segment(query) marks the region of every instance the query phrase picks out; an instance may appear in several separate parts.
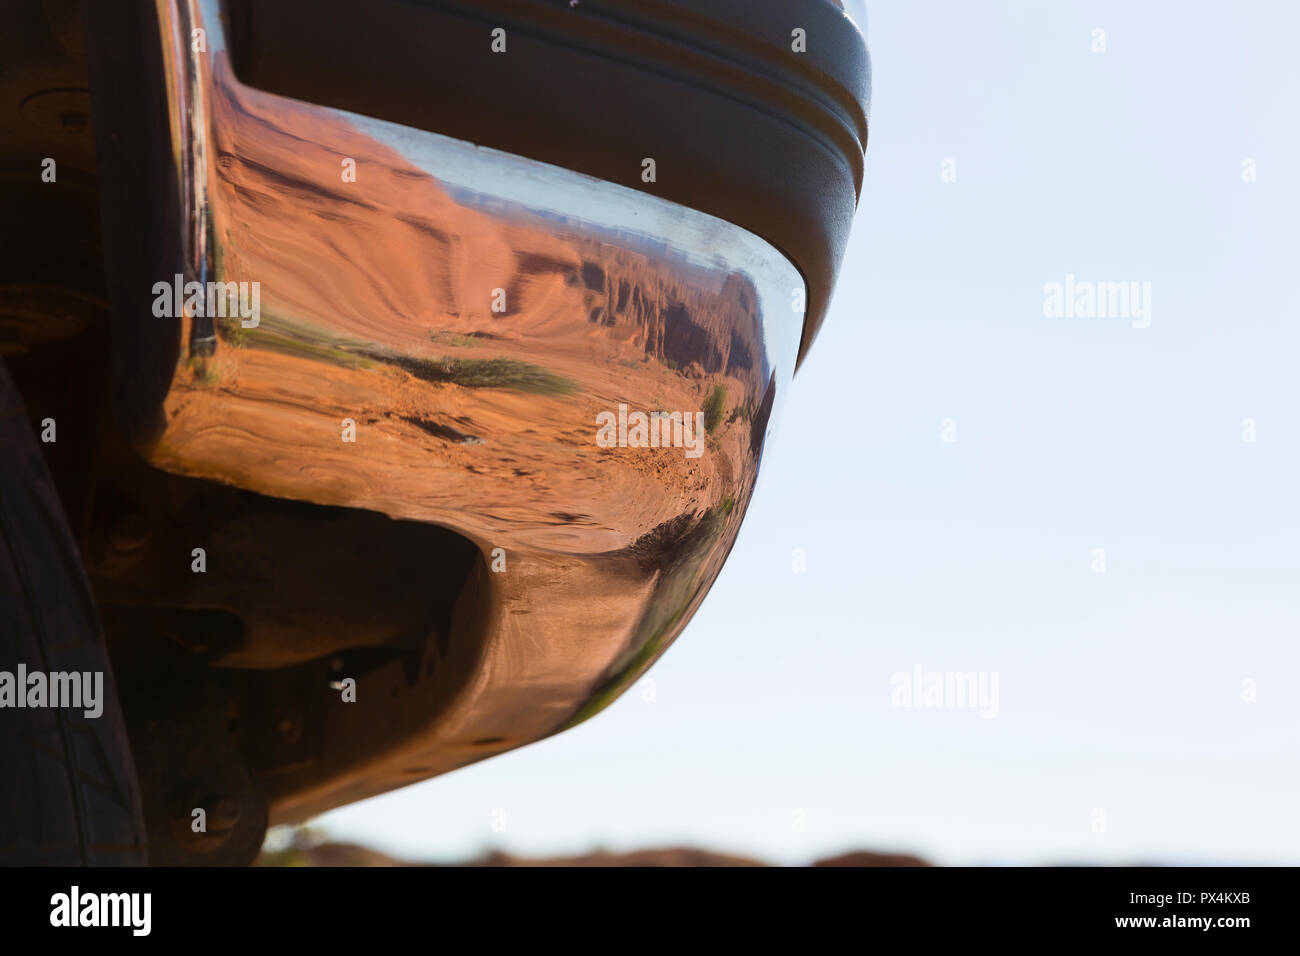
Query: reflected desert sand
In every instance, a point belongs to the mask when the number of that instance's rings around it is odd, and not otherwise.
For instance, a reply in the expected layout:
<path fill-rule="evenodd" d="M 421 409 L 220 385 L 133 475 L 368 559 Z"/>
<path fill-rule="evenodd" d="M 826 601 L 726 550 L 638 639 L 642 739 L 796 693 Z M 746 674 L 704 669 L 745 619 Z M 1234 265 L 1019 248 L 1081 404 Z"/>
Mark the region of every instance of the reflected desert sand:
<path fill-rule="evenodd" d="M 166 406 L 166 431 L 154 454 L 157 464 L 281 495 L 379 510 L 393 516 L 446 523 L 485 543 L 586 555 L 619 550 L 679 515 L 734 501 L 761 430 L 751 427 L 768 385 L 755 291 L 750 281 L 594 238 L 582 223 L 543 228 L 481 212 L 452 200 L 434 178 L 339 116 L 231 83 L 217 83 L 214 104 L 210 205 L 218 280 L 261 284 L 262 316 L 256 330 L 218 319 L 217 354 L 183 363 Z M 680 449 L 601 449 L 595 445 L 596 415 L 625 403 L 637 410 L 701 410 L 716 387 L 725 389 L 725 419 L 711 435 L 708 454 L 689 460 Z M 357 160 L 358 183 L 342 182 L 339 156 Z M 345 417 L 358 423 L 355 446 L 339 440 Z M 492 312 L 495 289 L 505 290 L 506 311 Z M 476 386 L 475 372 L 490 380 L 495 367 L 500 387 Z"/>

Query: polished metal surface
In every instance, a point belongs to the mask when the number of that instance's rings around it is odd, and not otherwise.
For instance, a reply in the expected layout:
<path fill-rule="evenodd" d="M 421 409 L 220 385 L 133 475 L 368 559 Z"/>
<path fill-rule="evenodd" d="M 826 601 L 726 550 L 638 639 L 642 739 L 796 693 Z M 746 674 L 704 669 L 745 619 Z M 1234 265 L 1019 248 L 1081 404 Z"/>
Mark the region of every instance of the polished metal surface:
<path fill-rule="evenodd" d="M 443 137 L 272 95 L 240 84 L 230 67 L 217 0 L 157 0 L 169 80 L 178 197 L 188 221 L 182 282 L 227 283 L 225 316 L 204 315 L 208 301 L 182 308 L 183 345 L 165 403 L 165 427 L 146 454 L 157 467 L 279 497 L 365 509 L 446 526 L 476 542 L 485 559 L 457 614 L 482 630 L 477 640 L 459 642 L 435 683 L 401 705 L 405 730 L 323 785 L 272 794 L 275 819 L 297 818 L 538 739 L 597 711 L 637 678 L 685 626 L 722 566 L 752 495 L 765 440 L 793 369 L 802 321 L 803 279 L 781 254 L 742 229 L 642 193 Z M 639 447 L 638 416 L 675 411 L 704 430 L 667 427 L 664 447 Z M 364 742 L 365 724 L 357 712 L 330 711 L 330 738 Z M 390 693 L 381 672 L 358 695 Z M 242 293 L 258 314 L 240 313 L 229 296 Z"/>

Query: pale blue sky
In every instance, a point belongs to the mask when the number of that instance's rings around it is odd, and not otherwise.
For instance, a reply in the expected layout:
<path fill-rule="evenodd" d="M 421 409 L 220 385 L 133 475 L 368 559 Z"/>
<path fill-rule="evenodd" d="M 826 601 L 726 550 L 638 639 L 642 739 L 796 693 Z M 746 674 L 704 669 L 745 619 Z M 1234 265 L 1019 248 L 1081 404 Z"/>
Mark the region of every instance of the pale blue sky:
<path fill-rule="evenodd" d="M 858 847 L 915 851 L 939 862 L 1135 861 L 1300 863 L 1300 650 L 1300 382 L 1300 270 L 1296 264 L 1300 7 L 1282 2 L 899 2 L 866 4 L 875 83 L 863 204 L 828 321 L 793 389 L 738 545 L 701 611 L 653 671 L 654 702 L 640 685 L 594 720 L 551 740 L 320 818 L 327 832 L 414 858 L 461 860 L 490 846 L 525 855 L 686 843 L 793 864 Z M 1136 330 L 1124 319 L 1045 319 L 1043 285 L 1065 278 L 1152 283 L 1152 325 Z M 999 716 L 983 720 L 975 710 L 891 708 L 891 674 L 924 669 L 998 672 Z M 806 549 L 807 573 L 791 572 L 791 549 Z M 1242 183 L 1242 159 L 1255 159 L 1259 181 Z M 1106 573 L 1092 572 L 1092 548 L 1105 548 Z M 1106 53 L 1090 52 L 1095 27 L 1106 30 Z M 941 182 L 943 159 L 956 160 L 957 182 Z M 957 441 L 940 441 L 945 418 L 956 421 Z M 1242 441 L 1244 418 L 1256 420 L 1257 441 Z M 1256 702 L 1242 701 L 1244 680 L 1256 681 Z"/>

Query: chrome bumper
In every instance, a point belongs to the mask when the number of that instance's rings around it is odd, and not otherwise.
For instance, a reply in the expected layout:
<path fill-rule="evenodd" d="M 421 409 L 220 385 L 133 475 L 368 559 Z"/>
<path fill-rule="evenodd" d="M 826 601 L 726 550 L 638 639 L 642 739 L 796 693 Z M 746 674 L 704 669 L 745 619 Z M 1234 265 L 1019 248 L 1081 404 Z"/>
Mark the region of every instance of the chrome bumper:
<path fill-rule="evenodd" d="M 803 318 L 804 280 L 780 252 L 736 226 L 633 190 L 440 136 L 273 95 L 242 85 L 233 74 L 217 0 L 156 0 L 166 65 L 176 196 L 183 226 L 181 262 L 159 264 L 158 322 L 181 322 L 179 356 L 143 449 L 156 467 L 278 497 L 363 509 L 450 527 L 479 545 L 484 564 L 462 601 L 479 607 L 480 638 L 458 644 L 427 687 L 405 688 L 384 670 L 362 678 L 358 701 L 410 695 L 392 707 L 401 730 L 359 762 L 317 786 L 272 794 L 274 820 L 295 819 L 539 739 L 598 711 L 639 677 L 685 626 L 722 566 L 753 492 L 762 450 L 794 366 Z M 368 732 L 360 711 L 344 706 L 327 712 L 334 738 L 359 740 Z M 662 447 L 642 447 L 639 412 L 662 427 Z M 705 427 L 692 451 L 695 432 L 652 414 L 679 412 Z M 190 299 L 184 285 L 198 282 L 206 295 Z"/>

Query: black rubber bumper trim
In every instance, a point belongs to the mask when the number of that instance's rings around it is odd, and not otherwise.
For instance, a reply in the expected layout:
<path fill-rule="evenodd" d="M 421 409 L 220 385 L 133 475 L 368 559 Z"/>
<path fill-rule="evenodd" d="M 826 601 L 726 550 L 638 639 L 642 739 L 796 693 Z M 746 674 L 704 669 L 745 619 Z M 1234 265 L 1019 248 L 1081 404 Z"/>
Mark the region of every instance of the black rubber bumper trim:
<path fill-rule="evenodd" d="M 275 93 L 408 125 L 569 168 L 674 201 L 740 225 L 779 248 L 799 269 L 808 284 L 808 311 L 799 352 L 801 362 L 825 314 L 861 187 L 870 87 L 869 61 L 862 36 L 832 0 L 577 0 L 308 0 L 226 0 L 233 64 L 244 83 Z M 492 29 L 506 30 L 506 53 L 492 52 Z M 642 160 L 656 160 L 657 182 L 642 182 Z M 792 33 L 806 31 L 807 53 L 793 52 Z"/>

